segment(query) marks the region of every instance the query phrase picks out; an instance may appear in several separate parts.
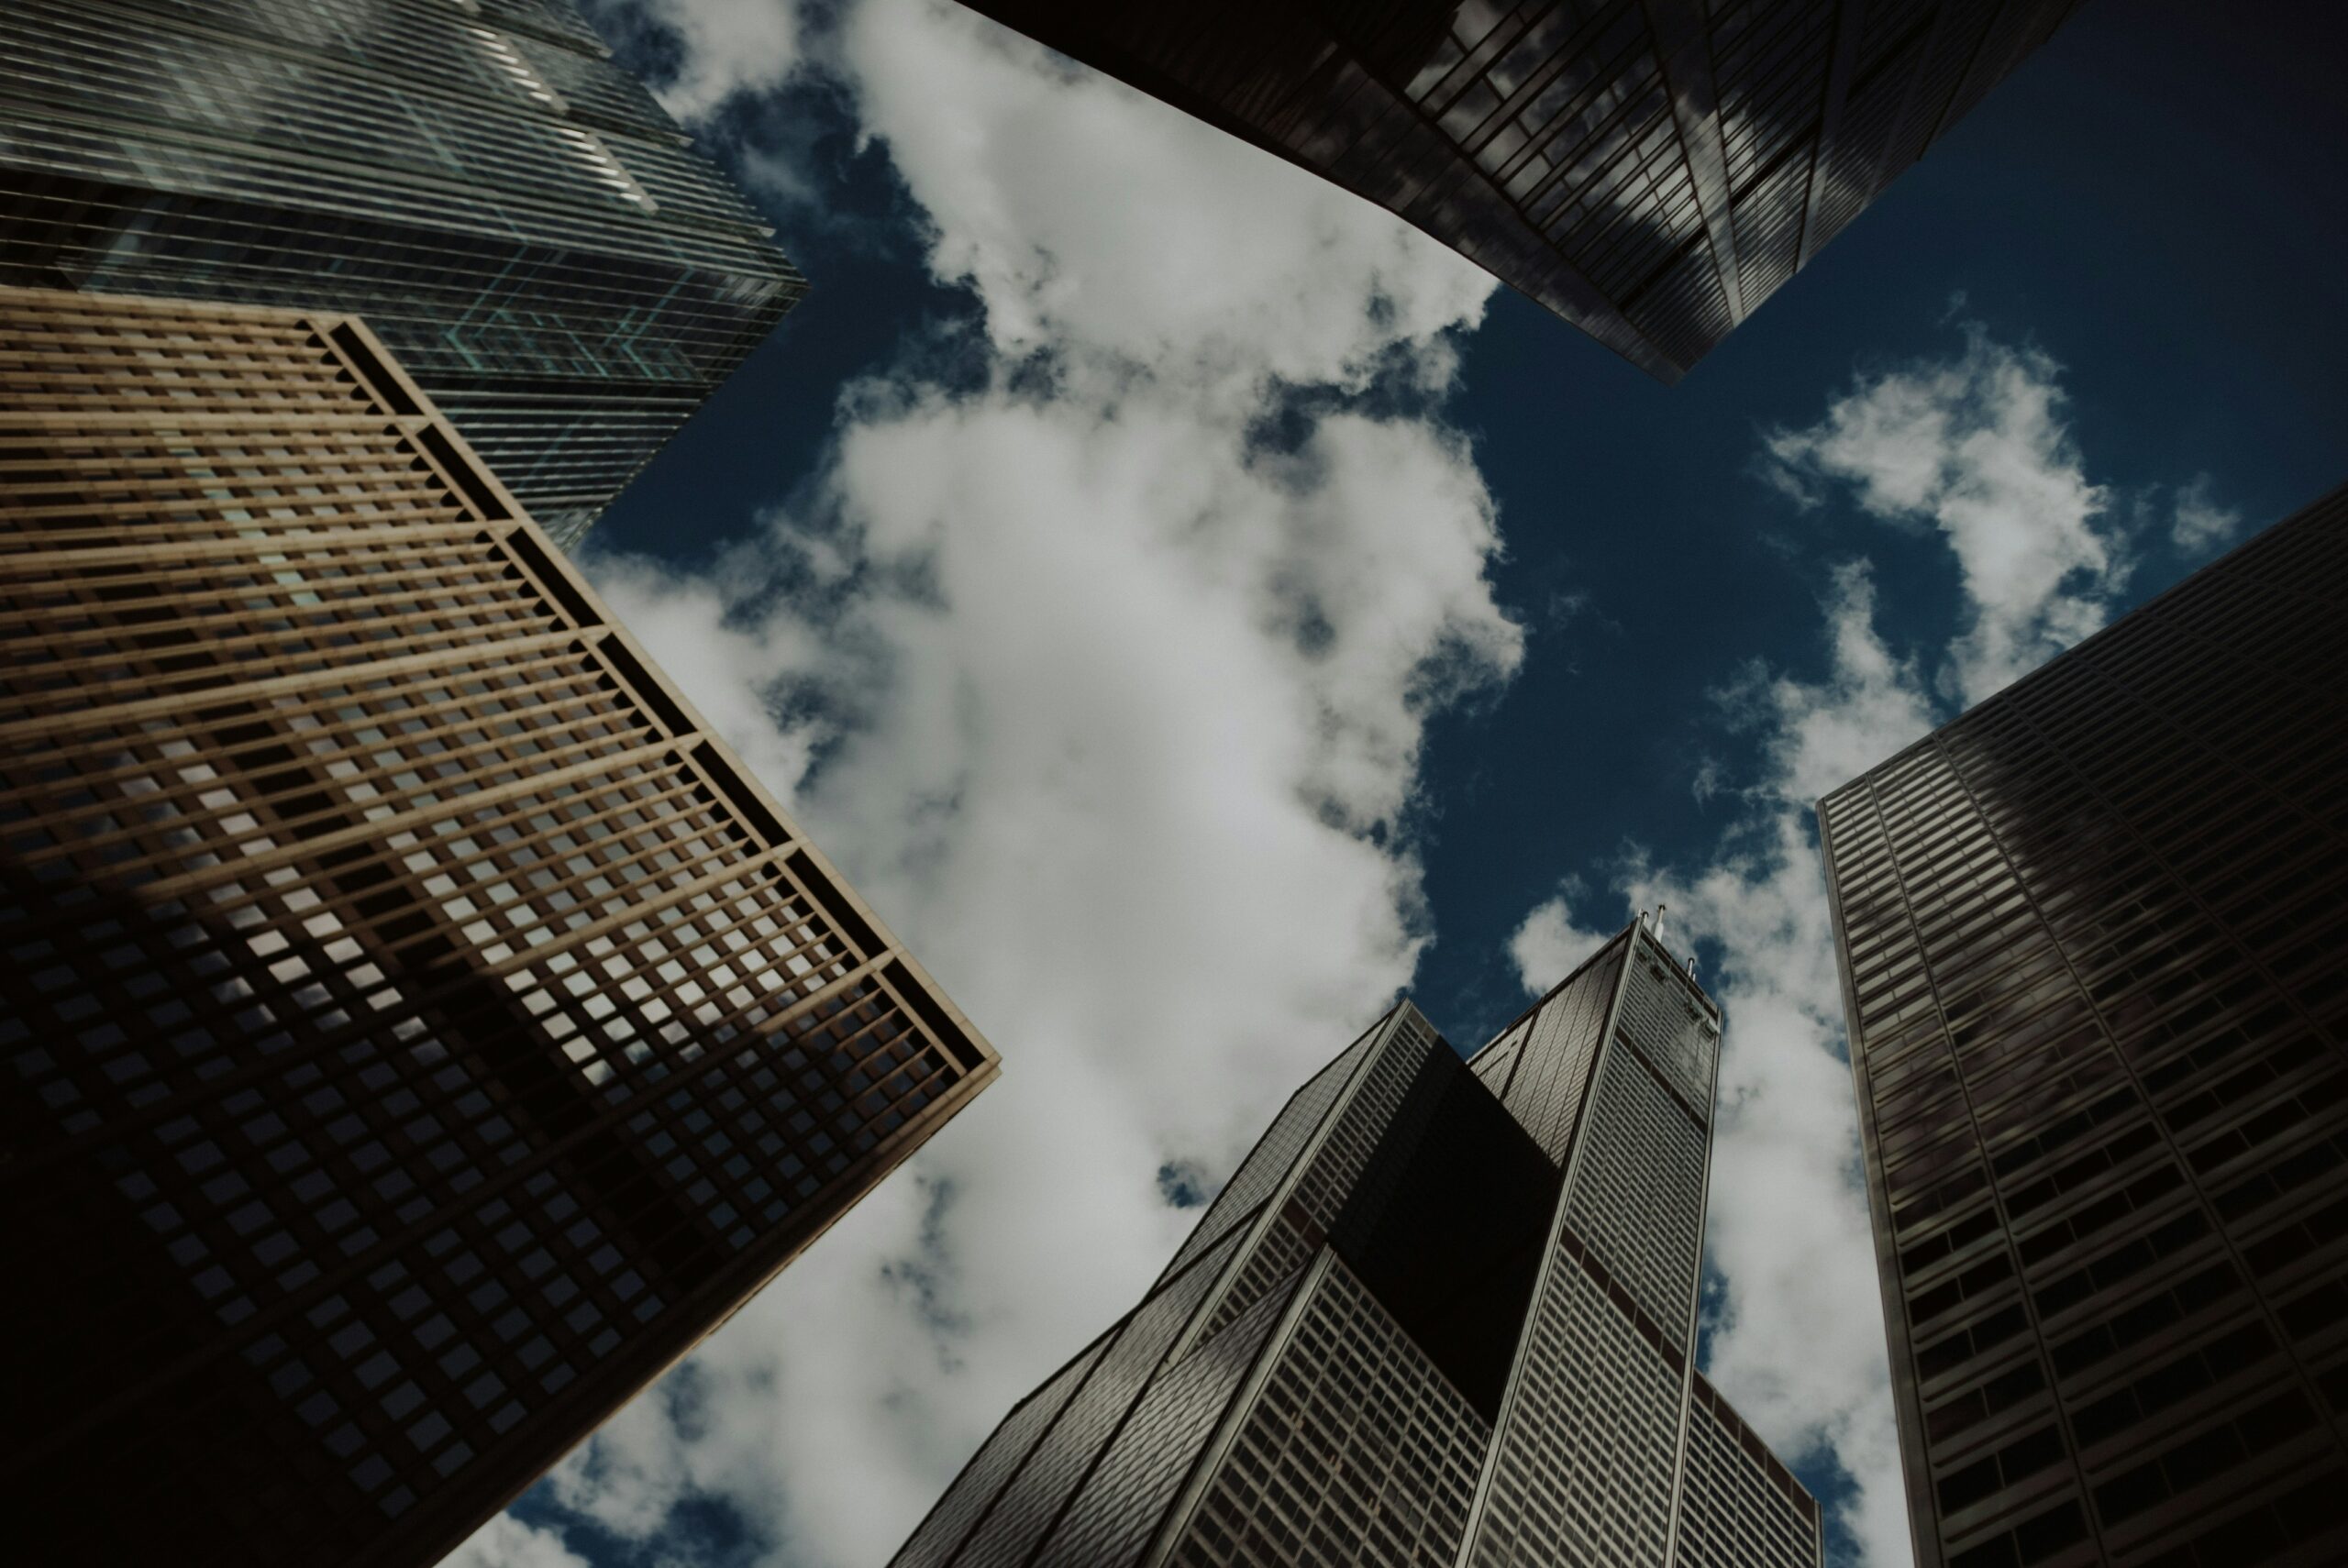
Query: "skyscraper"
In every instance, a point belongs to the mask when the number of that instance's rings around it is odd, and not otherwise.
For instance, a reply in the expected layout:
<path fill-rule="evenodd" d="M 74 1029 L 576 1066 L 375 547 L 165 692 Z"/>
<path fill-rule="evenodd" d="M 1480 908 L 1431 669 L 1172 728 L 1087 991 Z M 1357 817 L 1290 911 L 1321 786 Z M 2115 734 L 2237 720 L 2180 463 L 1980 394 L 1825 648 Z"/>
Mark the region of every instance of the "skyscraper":
<path fill-rule="evenodd" d="M 1467 1063 L 1404 1001 L 1293 1096 L 1138 1306 L 1013 1409 L 894 1560 L 897 1568 L 1814 1568 L 1822 1553 L 1818 1506 L 1692 1365 L 1719 1025 L 1718 1010 L 1642 925 L 1617 936 Z"/>
<path fill-rule="evenodd" d="M 1787 281 L 2057 26 L 2077 0 L 1193 0 L 1179 6 L 1101 5 L 1083 0 L 966 0 L 977 10 L 1389 209 L 1664 381 L 1675 381 Z"/>
<path fill-rule="evenodd" d="M 1821 802 L 1904 1460 L 1920 1564 L 2326 1564 L 2348 1561 L 2348 490 L 2281 523 Z"/>
<path fill-rule="evenodd" d="M 358 314 L 555 541 L 568 547 L 805 291 L 760 219 L 605 49 L 569 0 L 14 0 L 0 10 L 0 283 Z"/>
<path fill-rule="evenodd" d="M 0 1485 L 14 1544 L 44 1562 L 419 1566 L 436 1560 L 725 1318 L 993 1077 L 994 1055 L 641 652 L 361 324 L 349 317 L 0 288 L 0 938 L 1 1320 L 10 1327 Z"/>

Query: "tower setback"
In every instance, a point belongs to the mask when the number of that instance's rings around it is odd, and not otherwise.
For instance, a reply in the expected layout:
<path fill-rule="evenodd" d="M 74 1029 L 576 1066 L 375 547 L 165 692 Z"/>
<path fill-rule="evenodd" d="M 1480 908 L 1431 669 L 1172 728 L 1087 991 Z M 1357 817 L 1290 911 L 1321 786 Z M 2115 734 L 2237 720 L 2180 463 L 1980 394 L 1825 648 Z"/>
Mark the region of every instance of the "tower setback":
<path fill-rule="evenodd" d="M 1404 1001 L 1291 1098 L 1140 1304 L 1009 1413 L 894 1560 L 895 1568 L 1532 1568 L 1570 1564 L 1704 1568 L 1815 1568 L 1822 1552 L 1818 1505 L 1692 1366 L 1719 1017 L 1715 1007 L 1640 925 L 1618 936 L 1468 1062 Z"/>

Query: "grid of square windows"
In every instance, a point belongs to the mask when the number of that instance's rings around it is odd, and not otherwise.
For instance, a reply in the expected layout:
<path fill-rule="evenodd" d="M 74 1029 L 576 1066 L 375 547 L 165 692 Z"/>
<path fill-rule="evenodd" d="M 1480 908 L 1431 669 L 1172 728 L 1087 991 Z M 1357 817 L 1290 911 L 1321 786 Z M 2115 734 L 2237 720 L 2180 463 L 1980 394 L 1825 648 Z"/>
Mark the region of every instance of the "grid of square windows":
<path fill-rule="evenodd" d="M 1672 1344 L 1685 1351 L 1692 1326 L 1701 1253 L 1709 1138 L 1654 1077 L 1620 1041 L 1602 1057 L 1580 1158 L 1571 1175 L 1567 1198 L 1567 1221 L 1649 1315 L 1664 1326 Z"/>
<path fill-rule="evenodd" d="M 1699 1124 L 1710 1123 L 1720 1028 L 1710 1002 L 1653 939 L 1641 940 L 1633 974 L 1623 991 L 1617 1032 Z"/>
<path fill-rule="evenodd" d="M 1468 1504 L 1490 1434 L 1485 1423 L 1339 1259 L 1331 1254 L 1268 1378 L 1240 1419 L 1242 1425 L 1168 1555 L 1177 1568 L 1449 1568 L 1464 1527 Z"/>
<path fill-rule="evenodd" d="M 89 1550 L 130 1551 L 142 1519 L 168 1520 L 182 1561 L 334 1562 L 399 1525 L 446 1547 L 743 1298 L 991 1073 L 991 1059 L 683 709 L 355 323 L 0 288 L 0 1028 L 14 1159 L 0 1198 L 14 1251 L 57 1263 L 9 1304 L 50 1348 L 30 1375 L 9 1478 L 72 1496 L 103 1473 L 117 1501 Z"/>
<path fill-rule="evenodd" d="M 1700 1373 L 1690 1379 L 1687 1448 L 1672 1562 L 1676 1568 L 1818 1568 L 1823 1546 L 1821 1508 Z"/>
<path fill-rule="evenodd" d="M 1470 1562 L 1477 1568 L 1589 1568 L 1665 1564 L 1672 1517 L 1686 1368 L 1670 1363 L 1591 1271 L 1560 1249 L 1553 1253 L 1533 1311 L 1511 1396 L 1496 1436 L 1488 1494 L 1476 1516 Z"/>

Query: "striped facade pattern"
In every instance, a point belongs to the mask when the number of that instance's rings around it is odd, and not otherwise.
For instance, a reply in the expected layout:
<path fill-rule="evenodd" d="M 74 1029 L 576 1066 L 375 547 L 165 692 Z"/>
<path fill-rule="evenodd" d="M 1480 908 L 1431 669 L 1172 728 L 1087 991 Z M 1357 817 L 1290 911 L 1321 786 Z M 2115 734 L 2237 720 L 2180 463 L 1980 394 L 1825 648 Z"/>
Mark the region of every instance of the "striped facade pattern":
<path fill-rule="evenodd" d="M 2263 534 L 1821 802 L 1904 1458 L 1920 1564 L 2290 1565 L 2348 1558 L 2348 491 L 2337 491 Z"/>

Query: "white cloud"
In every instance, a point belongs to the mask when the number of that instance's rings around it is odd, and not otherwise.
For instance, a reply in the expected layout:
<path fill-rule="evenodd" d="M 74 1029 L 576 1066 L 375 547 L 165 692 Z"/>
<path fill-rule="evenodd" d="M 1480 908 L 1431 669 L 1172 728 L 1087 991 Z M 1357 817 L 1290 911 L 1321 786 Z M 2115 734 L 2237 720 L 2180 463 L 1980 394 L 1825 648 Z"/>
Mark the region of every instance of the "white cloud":
<path fill-rule="evenodd" d="M 1883 521 L 1937 531 L 1958 560 L 1968 619 L 1940 675 L 1941 690 L 1965 706 L 1978 701 L 2102 624 L 2130 565 L 2107 518 L 2109 492 L 2088 480 L 2066 422 L 2059 366 L 2039 349 L 1999 343 L 1975 326 L 1963 354 L 1864 376 L 1811 428 L 1774 431 L 1764 438 L 1773 480 L 1789 494 L 1813 504 L 1844 485 L 1859 509 Z"/>
<path fill-rule="evenodd" d="M 1832 571 L 1830 591 L 1822 602 L 1831 656 L 1828 679 L 1816 685 L 1766 674 L 1745 686 L 1755 709 L 1749 716 L 1762 726 L 1767 775 L 1757 793 L 1765 802 L 1783 801 L 1805 807 L 1930 731 L 1939 722 L 1914 662 L 1894 656 L 1876 629 L 1876 595 L 1872 575 L 1862 563 L 1844 563 Z"/>
<path fill-rule="evenodd" d="M 2177 490 L 2175 495 L 2171 528 L 2171 540 L 2179 552 L 2197 557 L 2230 541 L 2243 527 L 2244 516 L 2237 508 L 2220 506 L 2211 497 L 2211 477 L 2203 472 Z"/>
<path fill-rule="evenodd" d="M 656 87 L 656 94 L 671 115 L 687 123 L 704 121 L 737 95 L 768 91 L 782 83 L 806 62 L 809 51 L 803 17 L 791 0 L 586 0 L 586 10 L 604 30 L 616 34 L 644 29 L 662 31 L 674 37 L 676 72 Z"/>
<path fill-rule="evenodd" d="M 503 1514 L 492 1519 L 445 1561 L 446 1568 L 590 1568 L 586 1560 L 566 1549 L 559 1531 L 537 1528 Z"/>
<path fill-rule="evenodd" d="M 936 227 L 932 264 L 941 277 L 970 281 L 987 307 L 989 333 L 1007 355 L 1044 349 L 1121 355 L 1136 374 L 1356 382 L 1383 349 L 1408 342 L 1423 372 L 1447 378 L 1452 365 L 1435 334 L 1478 315 L 1493 285 L 1488 274 L 1370 204 L 1107 77 L 1068 66 L 1029 40 L 944 0 L 889 0 L 858 6 L 840 28 L 870 133 L 881 138 Z"/>
<path fill-rule="evenodd" d="M 1437 407 L 1455 364 L 1449 335 L 1477 319 L 1490 283 L 1451 253 L 1324 184 L 943 4 L 874 0 L 840 17 L 827 58 L 934 225 L 933 271 L 966 283 L 983 310 L 984 384 L 941 387 L 902 373 L 850 389 L 818 483 L 705 575 L 681 576 L 644 560 L 593 563 L 613 606 L 1003 1052 L 1003 1078 L 656 1390 L 630 1406 L 556 1474 L 555 1503 L 658 1552 L 678 1544 L 681 1502 L 721 1498 L 793 1568 L 882 1562 L 1010 1404 L 1135 1299 L 1191 1220 L 1159 1190 L 1161 1165 L 1225 1174 L 1280 1099 L 1407 982 L 1423 939 L 1419 870 L 1403 833 L 1429 713 L 1514 671 L 1523 635 L 1490 598 L 1498 521 L 1464 439 L 1433 417 L 1367 413 L 1346 393 L 1378 384 Z"/>
<path fill-rule="evenodd" d="M 1522 987 L 1531 995 L 1544 995 L 1610 936 L 1613 931 L 1584 927 L 1576 922 L 1567 900 L 1579 901 L 1582 889 L 1578 878 L 1530 911 L 1509 939 L 1509 952 Z"/>

